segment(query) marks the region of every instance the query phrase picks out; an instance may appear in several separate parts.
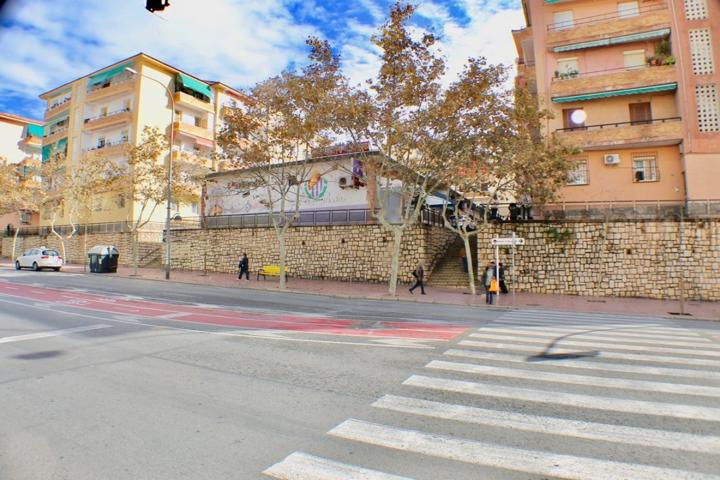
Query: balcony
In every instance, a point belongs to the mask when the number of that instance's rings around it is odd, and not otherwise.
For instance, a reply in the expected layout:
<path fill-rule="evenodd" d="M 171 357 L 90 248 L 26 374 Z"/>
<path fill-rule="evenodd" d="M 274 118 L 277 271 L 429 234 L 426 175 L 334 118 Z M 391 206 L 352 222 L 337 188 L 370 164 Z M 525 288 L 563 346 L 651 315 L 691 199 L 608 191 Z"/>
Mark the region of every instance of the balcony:
<path fill-rule="evenodd" d="M 675 65 L 665 65 L 654 67 L 647 66 L 632 68 L 624 68 L 590 72 L 567 76 L 563 78 L 556 77 L 552 80 L 551 89 L 551 96 L 555 97 L 633 88 L 677 82 L 677 75 Z"/>
<path fill-rule="evenodd" d="M 68 127 L 62 127 L 50 131 L 43 139 L 43 145 L 47 145 L 55 143 L 62 138 L 67 137 Z"/>
<path fill-rule="evenodd" d="M 86 130 L 95 130 L 115 125 L 127 123 L 131 120 L 131 112 L 129 108 L 125 108 L 120 110 L 102 115 L 94 116 L 96 117 L 86 118 L 84 122 Z"/>
<path fill-rule="evenodd" d="M 66 111 L 69 107 L 71 102 L 71 98 L 66 98 L 66 99 L 48 106 L 43 119 L 47 120 L 53 116 L 62 112 Z"/>
<path fill-rule="evenodd" d="M 121 139 L 114 142 L 106 142 L 101 145 L 91 148 L 83 149 L 83 153 L 101 156 L 111 156 L 126 153 L 130 145 L 127 139 Z"/>
<path fill-rule="evenodd" d="M 214 113 L 214 105 L 210 102 L 206 102 L 186 93 L 182 92 L 176 92 L 174 98 L 175 103 L 178 105 L 182 105 L 187 106 L 191 108 L 198 109 L 210 113 Z"/>
<path fill-rule="evenodd" d="M 563 23 L 548 25 L 547 45 L 551 47 L 575 42 L 616 37 L 624 35 L 661 29 L 671 26 L 671 16 L 666 4 L 657 4 L 640 8 L 637 15 L 631 16 L 614 11 L 610 13 L 575 19 L 571 26 Z"/>
<path fill-rule="evenodd" d="M 631 147 L 636 146 L 657 146 L 679 144 L 683 137 L 683 125 L 680 117 L 673 117 L 640 121 L 593 125 L 581 127 L 557 129 L 556 134 L 558 138 L 568 145 L 573 145 L 586 150 L 600 149 L 615 146 Z"/>
<path fill-rule="evenodd" d="M 122 93 L 130 91 L 134 88 L 136 81 L 136 76 L 128 76 L 125 77 L 114 79 L 110 82 L 99 84 L 89 89 L 86 96 L 86 102 L 93 102 L 113 96 Z"/>
<path fill-rule="evenodd" d="M 173 126 L 174 130 L 178 133 L 184 134 L 199 138 L 208 140 L 213 143 L 214 137 L 213 132 L 209 129 L 205 127 L 201 127 L 193 125 L 178 121 L 176 121 Z"/>

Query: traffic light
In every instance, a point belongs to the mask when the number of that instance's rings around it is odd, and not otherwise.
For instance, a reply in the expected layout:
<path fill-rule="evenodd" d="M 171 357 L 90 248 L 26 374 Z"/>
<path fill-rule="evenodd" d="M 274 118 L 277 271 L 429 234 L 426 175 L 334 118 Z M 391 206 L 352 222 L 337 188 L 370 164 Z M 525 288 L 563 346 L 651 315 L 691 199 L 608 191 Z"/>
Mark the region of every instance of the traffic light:
<path fill-rule="evenodd" d="M 169 1 L 167 0 L 146 0 L 146 9 L 151 12 L 159 11 L 163 11 L 166 7 L 170 6 Z"/>

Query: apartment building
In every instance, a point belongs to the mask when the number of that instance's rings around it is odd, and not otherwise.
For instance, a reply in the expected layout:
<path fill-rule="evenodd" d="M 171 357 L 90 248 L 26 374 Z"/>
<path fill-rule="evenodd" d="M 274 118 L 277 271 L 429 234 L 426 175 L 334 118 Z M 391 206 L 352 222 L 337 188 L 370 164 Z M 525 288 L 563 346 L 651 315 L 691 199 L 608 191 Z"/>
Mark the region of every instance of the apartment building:
<path fill-rule="evenodd" d="M 32 119 L 9 113 L 0 112 L 0 161 L 16 164 L 18 176 L 26 178 L 30 176 L 35 176 L 40 163 L 42 141 L 44 133 L 42 121 Z M 34 226 L 38 224 L 38 212 L 16 212 L 0 215 L 0 228 L 6 229 L 9 224 L 13 229 L 19 225 Z"/>
<path fill-rule="evenodd" d="M 173 131 L 172 159 L 176 159 L 182 154 L 194 155 L 204 159 L 212 169 L 216 134 L 221 125 L 225 109 L 245 100 L 242 93 L 220 82 L 207 82 L 147 55 L 140 53 L 53 89 L 39 96 L 48 103 L 45 115 L 46 130 L 42 145 L 44 162 L 52 155 L 62 153 L 68 164 L 79 164 L 89 155 L 102 155 L 119 163 L 127 162 L 127 148 L 140 143 L 144 126 L 157 127 L 168 136 Z M 119 193 L 108 193 L 94 198 L 88 223 L 120 222 L 135 219 L 139 212 L 139 207 Z M 187 205 L 174 204 L 172 213 L 187 217 L 200 216 L 200 202 Z M 165 206 L 155 209 L 151 222 L 164 222 Z M 69 223 L 68 211 L 62 208 L 55 224 Z M 52 219 L 48 211 L 41 211 L 40 225 L 48 225 Z"/>
<path fill-rule="evenodd" d="M 543 134 L 555 133 L 561 140 L 583 149 L 560 197 L 565 201 L 655 200 L 694 201 L 720 198 L 716 184 L 720 179 L 720 5 L 718 0 L 522 0 L 527 27 L 512 32 L 518 53 L 516 87 L 525 87 L 537 96 L 539 105 L 554 113 L 554 119 L 547 121 Z"/>

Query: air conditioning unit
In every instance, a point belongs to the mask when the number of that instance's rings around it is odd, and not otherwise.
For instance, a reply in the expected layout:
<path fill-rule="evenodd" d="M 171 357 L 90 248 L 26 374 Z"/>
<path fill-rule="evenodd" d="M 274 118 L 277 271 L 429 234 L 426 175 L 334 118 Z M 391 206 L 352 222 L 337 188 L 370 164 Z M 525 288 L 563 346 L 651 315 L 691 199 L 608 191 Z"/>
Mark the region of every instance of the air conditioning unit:
<path fill-rule="evenodd" d="M 604 164 L 607 165 L 616 165 L 620 163 L 620 155 L 618 154 L 608 154 L 604 155 Z"/>

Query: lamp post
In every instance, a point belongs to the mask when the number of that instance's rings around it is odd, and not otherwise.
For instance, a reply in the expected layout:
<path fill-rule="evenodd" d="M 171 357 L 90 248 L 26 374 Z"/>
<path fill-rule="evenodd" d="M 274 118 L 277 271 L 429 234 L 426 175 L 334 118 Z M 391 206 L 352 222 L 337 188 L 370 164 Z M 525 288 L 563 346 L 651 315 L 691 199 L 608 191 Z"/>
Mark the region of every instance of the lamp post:
<path fill-rule="evenodd" d="M 172 94 L 165 84 L 154 78 L 144 75 L 140 75 L 157 83 L 163 87 L 167 94 L 171 104 L 171 114 L 170 131 L 169 135 L 170 139 L 169 154 L 167 174 L 167 203 L 166 207 L 165 236 L 166 249 L 165 270 L 165 279 L 169 281 L 170 275 L 171 251 L 171 214 L 172 192 L 172 153 L 174 142 L 174 119 L 175 105 L 174 98 Z M 137 71 L 127 66 L 125 70 L 133 74 L 138 75 Z"/>

